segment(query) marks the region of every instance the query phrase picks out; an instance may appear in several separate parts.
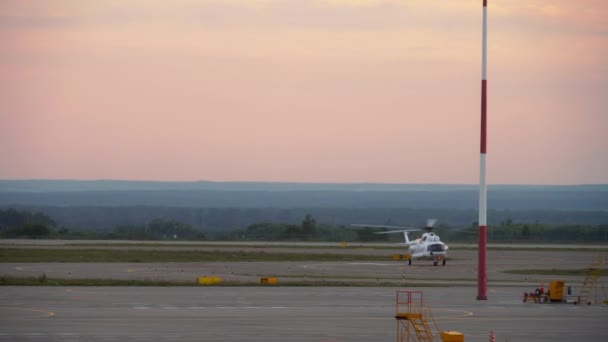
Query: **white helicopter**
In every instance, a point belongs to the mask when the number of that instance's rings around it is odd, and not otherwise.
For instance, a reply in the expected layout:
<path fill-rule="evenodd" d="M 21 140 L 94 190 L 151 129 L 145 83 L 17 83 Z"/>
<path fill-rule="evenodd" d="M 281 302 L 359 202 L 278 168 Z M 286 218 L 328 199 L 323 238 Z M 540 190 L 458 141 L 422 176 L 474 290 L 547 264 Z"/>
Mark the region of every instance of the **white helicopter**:
<path fill-rule="evenodd" d="M 363 227 L 378 228 L 399 229 L 397 230 L 393 230 L 378 232 L 374 234 L 386 234 L 403 233 L 405 241 L 405 245 L 409 247 L 408 252 L 409 252 L 408 265 L 412 265 L 412 259 L 429 260 L 433 261 L 433 265 L 436 266 L 441 262 L 444 267 L 446 263 L 448 246 L 441 241 L 439 236 L 432 232 L 436 220 L 432 219 L 428 219 L 426 225 L 423 229 L 426 231 L 420 238 L 413 240 L 409 240 L 409 233 L 415 231 L 419 231 L 422 229 L 402 229 L 406 227 L 379 225 L 353 224 L 352 226 Z"/>

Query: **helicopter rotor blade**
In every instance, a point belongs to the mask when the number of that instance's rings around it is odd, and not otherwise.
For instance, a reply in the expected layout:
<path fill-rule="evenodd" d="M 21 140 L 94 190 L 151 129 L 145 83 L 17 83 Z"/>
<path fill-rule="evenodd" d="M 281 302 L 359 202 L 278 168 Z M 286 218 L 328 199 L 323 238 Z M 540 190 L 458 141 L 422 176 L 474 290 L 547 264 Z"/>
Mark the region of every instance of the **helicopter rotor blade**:
<path fill-rule="evenodd" d="M 386 231 L 376 232 L 373 234 L 388 234 L 401 233 L 405 232 L 407 233 L 415 231 L 420 231 L 420 229 L 409 229 L 405 230 L 396 230 Z"/>
<path fill-rule="evenodd" d="M 381 225 L 362 224 L 351 224 L 351 226 L 358 227 L 380 228 L 397 229 L 403 230 L 404 229 L 410 228 L 411 227 L 399 226 Z"/>

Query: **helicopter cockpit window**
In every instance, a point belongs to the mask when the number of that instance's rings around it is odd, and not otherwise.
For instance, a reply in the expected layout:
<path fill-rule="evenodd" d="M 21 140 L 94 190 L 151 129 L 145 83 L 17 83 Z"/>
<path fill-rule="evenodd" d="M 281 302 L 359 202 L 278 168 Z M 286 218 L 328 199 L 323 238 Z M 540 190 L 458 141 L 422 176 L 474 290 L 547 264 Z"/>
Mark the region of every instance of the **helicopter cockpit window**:
<path fill-rule="evenodd" d="M 441 252 L 445 251 L 444 246 L 443 244 L 433 244 L 428 246 L 427 250 L 433 252 Z"/>

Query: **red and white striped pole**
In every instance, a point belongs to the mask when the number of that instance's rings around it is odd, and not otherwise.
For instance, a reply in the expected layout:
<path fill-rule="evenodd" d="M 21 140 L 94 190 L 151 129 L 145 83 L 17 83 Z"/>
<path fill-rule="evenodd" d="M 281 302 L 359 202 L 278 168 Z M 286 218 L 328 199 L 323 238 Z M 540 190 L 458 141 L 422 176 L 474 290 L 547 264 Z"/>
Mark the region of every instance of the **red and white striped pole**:
<path fill-rule="evenodd" d="M 487 133 L 486 129 L 487 123 L 487 32 L 487 0 L 483 0 L 483 17 L 482 40 L 482 70 L 481 93 L 481 129 L 480 152 L 480 181 L 479 204 L 479 212 L 478 253 L 478 289 L 477 300 L 487 300 L 486 248 L 487 236 L 487 206 L 486 163 L 486 141 Z"/>

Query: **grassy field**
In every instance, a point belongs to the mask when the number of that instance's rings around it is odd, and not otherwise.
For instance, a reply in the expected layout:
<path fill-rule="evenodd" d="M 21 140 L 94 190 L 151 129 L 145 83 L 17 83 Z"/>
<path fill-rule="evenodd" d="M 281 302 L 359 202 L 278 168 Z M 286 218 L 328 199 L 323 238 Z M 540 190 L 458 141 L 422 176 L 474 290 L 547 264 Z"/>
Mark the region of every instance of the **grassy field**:
<path fill-rule="evenodd" d="M 81 242 L 67 242 L 64 246 L 87 248 L 85 247 L 102 248 L 118 247 L 141 248 L 187 248 L 208 248 L 212 247 L 217 248 L 257 248 L 270 250 L 279 248 L 304 249 L 314 248 L 315 249 L 323 249 L 358 250 L 362 249 L 391 250 L 399 249 L 405 247 L 398 243 L 383 245 L 363 245 L 356 243 L 341 245 L 317 245 L 313 246 L 292 244 L 288 242 L 281 244 L 254 243 L 246 245 L 242 244 L 228 242 L 220 244 L 188 243 L 181 244 L 166 242 L 120 242 L 104 241 L 100 240 L 99 243 Z M 540 246 L 533 246 L 528 243 L 519 243 L 511 245 L 506 244 L 494 245 L 490 243 L 487 247 L 488 250 L 497 251 L 549 251 L 572 252 L 608 252 L 608 244 L 591 244 L 578 248 L 570 246 L 566 243 L 550 243 Z M 464 245 L 460 243 L 452 243 L 446 242 L 450 247 L 451 250 L 478 250 L 474 243 Z M 41 246 L 32 244 L 30 246 Z"/>
<path fill-rule="evenodd" d="M 282 261 L 383 261 L 390 260 L 391 255 L 353 255 L 322 253 L 309 254 L 303 253 L 267 253 L 263 251 L 255 252 L 192 251 L 134 250 L 84 249 L 35 249 L 5 248 L 0 250 L 0 262 L 240 262 L 247 261 L 254 262 L 267 261 L 271 262 Z"/>
<path fill-rule="evenodd" d="M 429 282 L 428 284 L 384 281 L 376 282 L 351 280 L 349 281 L 316 279 L 304 280 L 285 280 L 281 279 L 279 283 L 275 285 L 263 285 L 258 282 L 223 282 L 211 285 L 200 285 L 193 281 L 189 282 L 169 281 L 141 280 L 96 279 L 73 279 L 47 278 L 45 275 L 37 277 L 22 277 L 0 276 L 0 286 L 173 286 L 259 286 L 340 286 L 338 287 L 352 286 L 393 287 L 397 285 L 407 287 L 436 287 L 449 286 Z"/>
<path fill-rule="evenodd" d="M 49 278 L 44 275 L 37 277 L 23 277 L 1 276 L 0 279 L 0 286 L 192 286 L 197 284 L 194 282 L 161 281 L 149 280 L 128 280 L 106 279 L 71 279 Z"/>
<path fill-rule="evenodd" d="M 547 269 L 539 269 L 517 270 L 508 270 L 503 273 L 513 274 L 534 275 L 544 275 L 567 276 L 584 276 L 592 272 L 596 272 L 595 275 L 600 276 L 608 276 L 608 269 L 587 269 L 569 269 L 565 270 Z"/>

